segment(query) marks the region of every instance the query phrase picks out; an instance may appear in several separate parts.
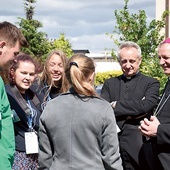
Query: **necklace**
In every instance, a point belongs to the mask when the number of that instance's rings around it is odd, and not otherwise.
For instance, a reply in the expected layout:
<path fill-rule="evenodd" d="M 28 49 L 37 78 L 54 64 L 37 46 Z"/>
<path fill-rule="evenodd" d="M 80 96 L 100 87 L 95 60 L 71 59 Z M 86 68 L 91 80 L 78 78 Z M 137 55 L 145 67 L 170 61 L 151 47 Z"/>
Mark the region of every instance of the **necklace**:
<path fill-rule="evenodd" d="M 158 115 L 160 111 L 163 107 L 169 98 L 170 97 L 170 93 L 162 104 L 160 107 L 160 105 L 163 100 L 163 99 L 165 95 L 165 93 L 164 93 L 156 109 L 154 113 L 154 116 L 158 116 Z"/>

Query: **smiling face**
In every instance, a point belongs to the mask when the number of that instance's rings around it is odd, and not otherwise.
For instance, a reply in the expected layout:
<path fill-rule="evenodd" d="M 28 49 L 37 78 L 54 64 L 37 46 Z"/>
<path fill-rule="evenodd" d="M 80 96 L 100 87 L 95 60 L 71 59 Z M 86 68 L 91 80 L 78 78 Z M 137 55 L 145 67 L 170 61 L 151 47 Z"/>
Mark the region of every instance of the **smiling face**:
<path fill-rule="evenodd" d="M 11 63 L 15 58 L 18 54 L 20 50 L 20 45 L 18 41 L 14 47 L 12 47 L 8 46 L 5 42 L 0 42 L 1 53 L 0 56 L 0 67 L 2 70 L 10 68 L 9 67 L 9 66 Z"/>
<path fill-rule="evenodd" d="M 141 57 L 138 56 L 138 50 L 136 48 L 132 47 L 125 47 L 123 48 L 122 48 L 120 52 L 120 56 L 119 61 L 123 72 L 126 77 L 130 77 L 136 74 L 139 70 L 139 69 L 141 62 Z"/>
<path fill-rule="evenodd" d="M 158 55 L 160 62 L 161 67 L 163 68 L 164 72 L 166 75 L 170 75 L 170 45 L 169 43 L 165 43 L 161 45 L 158 50 Z"/>
<path fill-rule="evenodd" d="M 11 70 L 12 74 L 13 74 L 13 78 L 17 87 L 20 92 L 21 93 L 25 93 L 26 90 L 29 89 L 33 82 L 35 78 L 35 65 L 32 63 L 28 61 L 19 61 L 19 63 L 18 68 L 14 71 L 15 70 Z"/>
<path fill-rule="evenodd" d="M 62 78 L 64 70 L 64 68 L 62 60 L 60 56 L 56 54 L 53 54 L 49 60 L 48 69 L 48 71 L 52 79 L 55 83 L 55 84 L 59 83 Z"/>

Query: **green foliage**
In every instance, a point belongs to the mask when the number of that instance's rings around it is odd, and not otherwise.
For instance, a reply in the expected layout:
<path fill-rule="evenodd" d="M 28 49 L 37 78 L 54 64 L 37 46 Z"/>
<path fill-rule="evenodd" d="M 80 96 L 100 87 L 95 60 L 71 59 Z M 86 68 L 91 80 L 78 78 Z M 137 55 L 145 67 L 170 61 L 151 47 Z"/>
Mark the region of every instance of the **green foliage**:
<path fill-rule="evenodd" d="M 167 80 L 167 76 L 164 73 L 162 69 L 159 64 L 159 60 L 157 56 L 155 57 L 148 58 L 144 63 L 146 63 L 142 65 L 144 66 L 140 68 L 142 69 L 140 69 L 142 73 L 143 72 L 146 75 L 156 78 L 160 83 L 160 93 L 161 93 L 164 87 Z"/>
<path fill-rule="evenodd" d="M 41 27 L 41 23 L 39 21 L 35 20 L 29 20 L 21 18 L 20 17 L 21 22 L 19 24 L 22 31 L 24 35 L 29 43 L 29 48 L 24 48 L 23 51 L 34 56 L 38 58 L 41 57 L 49 52 L 51 47 L 46 34 L 40 31 L 37 29 Z"/>
<path fill-rule="evenodd" d="M 51 42 L 51 48 L 54 49 L 58 49 L 64 51 L 68 58 L 69 57 L 73 55 L 72 47 L 68 39 L 65 38 L 65 34 L 63 33 L 61 33 L 59 38 L 54 40 L 54 41 Z"/>
<path fill-rule="evenodd" d="M 125 1 L 125 5 L 123 10 L 115 10 L 115 16 L 117 20 L 117 24 L 114 29 L 113 33 L 120 35 L 119 40 L 116 39 L 112 36 L 116 45 L 120 46 L 121 41 L 125 41 L 127 40 L 136 42 L 141 48 L 142 50 L 143 57 L 146 58 L 150 57 L 151 54 L 155 54 L 155 50 L 160 42 L 163 40 L 164 36 L 161 36 L 160 33 L 161 29 L 164 28 L 165 24 L 165 19 L 166 15 L 165 14 L 161 21 L 152 20 L 148 25 L 147 22 L 147 18 L 146 14 L 144 10 L 139 10 L 139 14 L 130 14 L 129 10 L 128 9 L 128 1 L 130 0 L 123 0 Z"/>
<path fill-rule="evenodd" d="M 159 65 L 159 62 L 157 56 L 157 47 L 159 44 L 164 38 L 164 36 L 160 34 L 161 29 L 165 27 L 165 17 L 170 14 L 166 11 L 164 12 L 162 16 L 162 20 L 160 21 L 153 20 L 149 23 L 147 22 L 147 18 L 146 14 L 144 10 L 139 10 L 139 14 L 130 14 L 129 10 L 128 9 L 128 4 L 129 0 L 123 0 L 125 1 L 125 5 L 123 9 L 121 10 L 116 10 L 114 11 L 117 22 L 117 23 L 113 32 L 113 34 L 108 34 L 117 46 L 119 46 L 122 41 L 133 41 L 137 43 L 141 48 L 143 57 L 140 71 L 145 74 L 149 76 L 158 78 L 160 80 L 161 88 L 164 86 L 165 81 L 166 77 L 162 71 L 162 70 Z M 118 34 L 119 35 L 119 39 L 114 39 L 114 34 Z"/>
<path fill-rule="evenodd" d="M 26 13 L 26 17 L 28 20 L 32 20 L 34 14 L 34 10 L 36 8 L 30 5 L 31 4 L 38 2 L 35 0 L 24 0 L 24 8 Z"/>
<path fill-rule="evenodd" d="M 19 17 L 20 21 L 19 23 L 18 23 L 24 35 L 29 43 L 29 48 L 23 48 L 22 51 L 28 54 L 30 54 L 34 57 L 35 57 L 39 60 L 44 61 L 47 55 L 51 50 L 55 49 L 59 49 L 64 51 L 69 58 L 71 56 L 73 52 L 72 53 L 71 43 L 70 45 L 69 40 L 66 39 L 64 34 L 62 33 L 61 33 L 59 38 L 51 41 L 49 40 L 47 34 L 44 32 L 38 30 L 43 27 L 42 23 L 37 20 L 34 20 L 33 18 L 35 7 L 34 7 L 31 5 L 37 1 L 35 0 L 24 0 L 24 7 L 26 14 L 26 19 L 22 18 Z"/>
<path fill-rule="evenodd" d="M 109 78 L 118 76 L 122 74 L 122 71 L 120 70 L 112 70 L 114 71 L 109 71 L 100 73 L 96 73 L 95 80 L 95 85 L 103 84 L 106 79 L 110 79 Z"/>
<path fill-rule="evenodd" d="M 35 0 L 24 0 L 24 7 L 26 14 L 26 19 L 22 18 L 19 17 L 20 21 L 18 24 L 19 24 L 20 28 L 27 40 L 29 44 L 29 48 L 23 48 L 22 51 L 32 55 L 33 56 L 38 58 L 48 53 L 50 49 L 50 44 L 47 38 L 47 34 L 38 30 L 39 29 L 43 27 L 42 23 L 38 21 L 33 19 L 34 11 L 34 9 L 36 8 L 31 5 L 37 1 Z"/>

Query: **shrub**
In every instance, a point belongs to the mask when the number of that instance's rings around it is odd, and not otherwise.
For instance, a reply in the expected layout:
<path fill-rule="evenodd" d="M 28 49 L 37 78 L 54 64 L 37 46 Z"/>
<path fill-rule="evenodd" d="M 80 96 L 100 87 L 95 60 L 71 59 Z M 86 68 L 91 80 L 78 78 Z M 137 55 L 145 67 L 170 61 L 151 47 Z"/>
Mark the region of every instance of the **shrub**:
<path fill-rule="evenodd" d="M 106 79 L 110 79 L 109 78 L 118 76 L 122 74 L 122 71 L 120 70 L 115 70 L 111 71 L 104 72 L 98 73 L 96 73 L 95 80 L 95 85 L 103 84 Z"/>

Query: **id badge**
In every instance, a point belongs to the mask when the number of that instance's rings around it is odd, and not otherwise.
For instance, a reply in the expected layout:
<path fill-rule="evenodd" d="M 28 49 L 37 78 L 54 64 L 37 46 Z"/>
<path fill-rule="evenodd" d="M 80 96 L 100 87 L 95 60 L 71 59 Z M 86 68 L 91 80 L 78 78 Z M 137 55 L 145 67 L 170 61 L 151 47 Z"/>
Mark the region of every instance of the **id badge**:
<path fill-rule="evenodd" d="M 38 153 L 38 138 L 36 133 L 34 132 L 26 132 L 25 135 L 25 141 L 26 153 L 29 154 L 33 154 Z"/>

